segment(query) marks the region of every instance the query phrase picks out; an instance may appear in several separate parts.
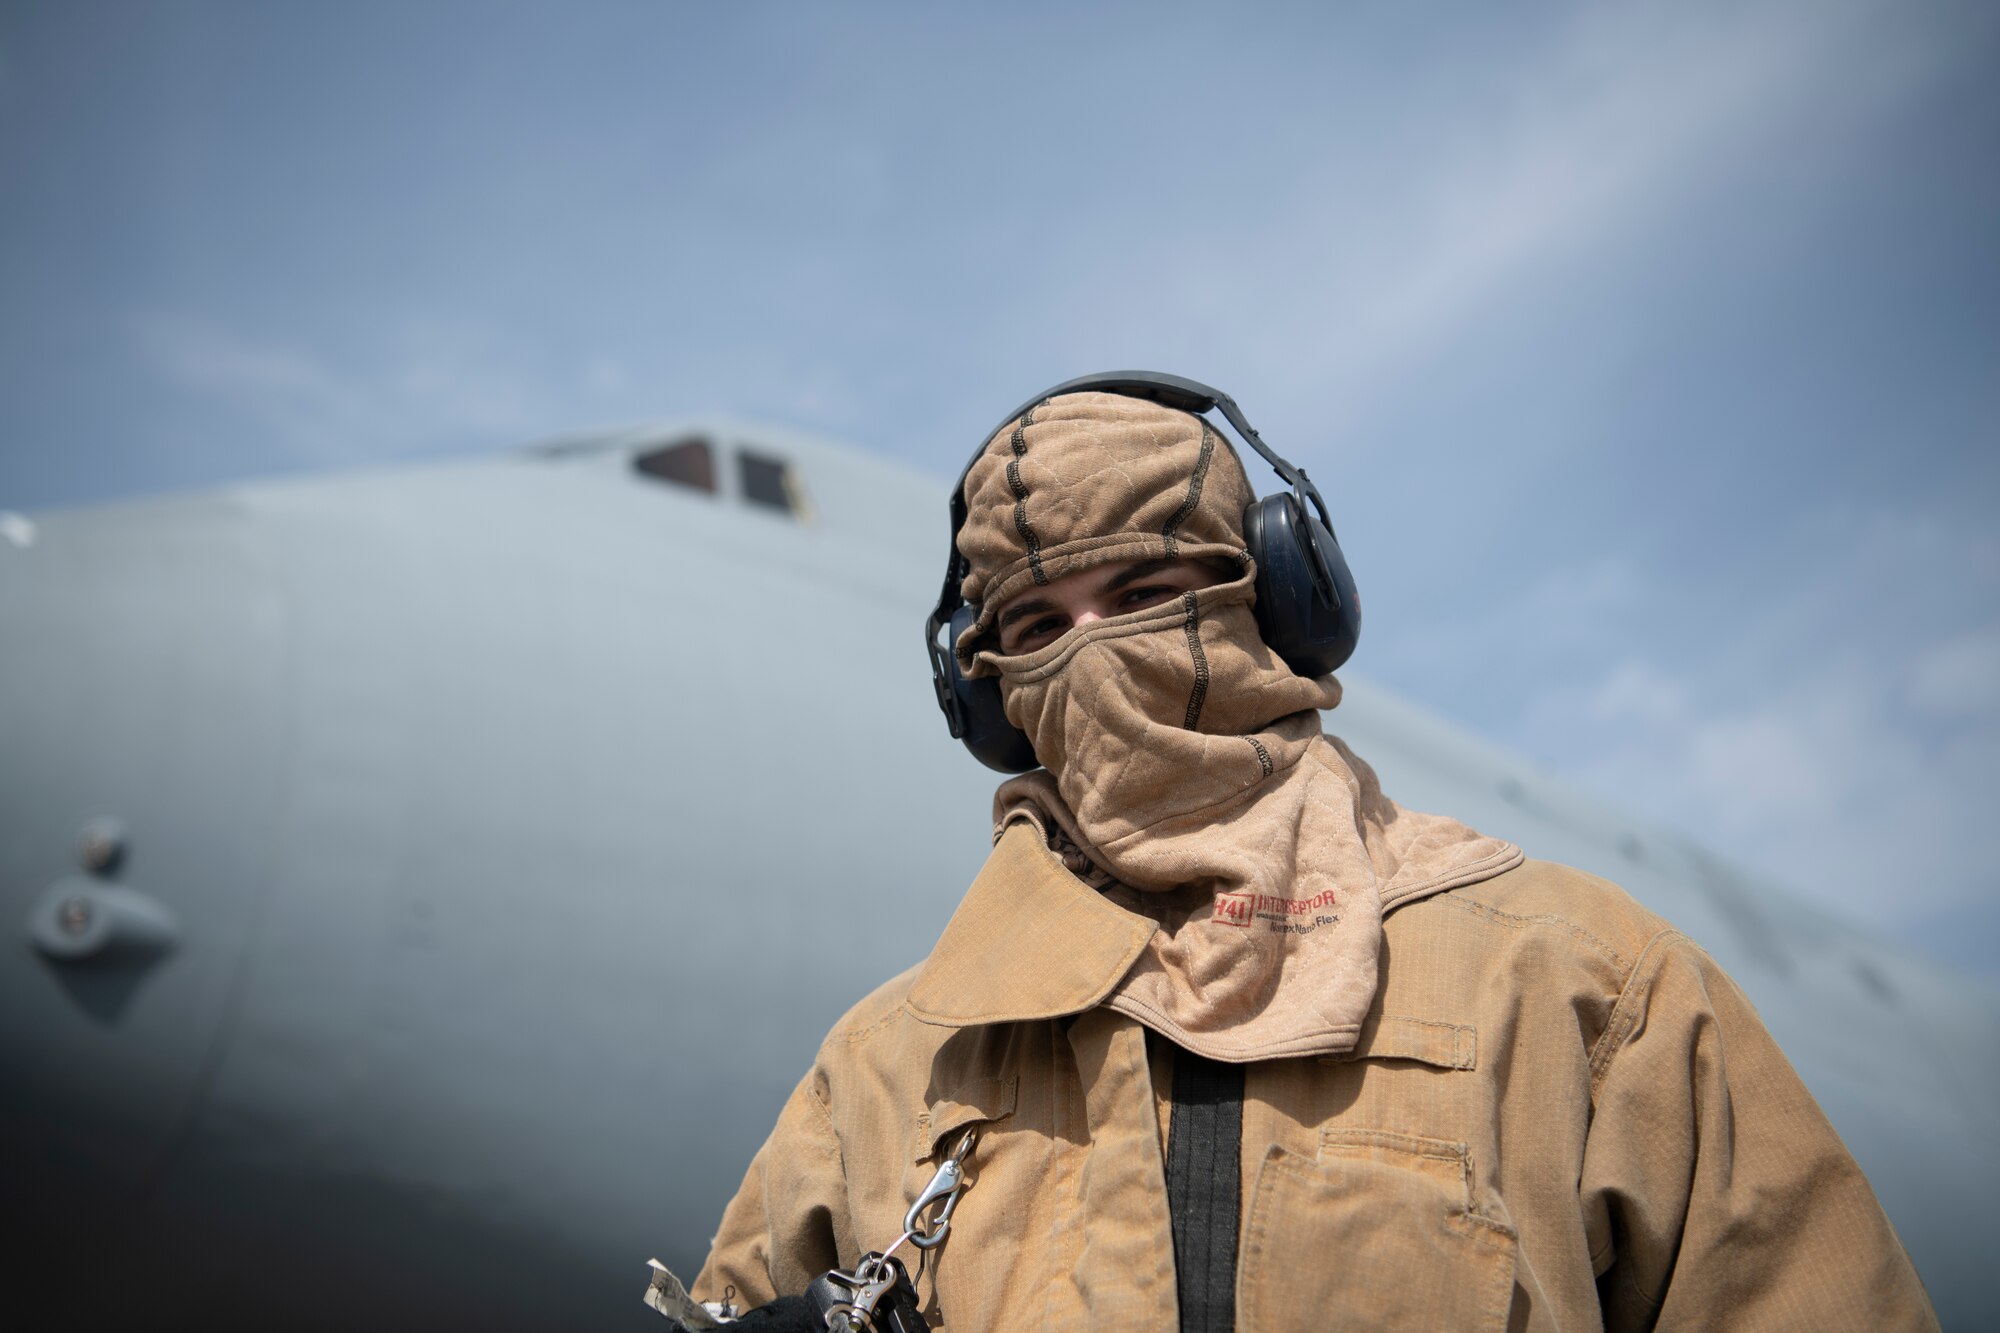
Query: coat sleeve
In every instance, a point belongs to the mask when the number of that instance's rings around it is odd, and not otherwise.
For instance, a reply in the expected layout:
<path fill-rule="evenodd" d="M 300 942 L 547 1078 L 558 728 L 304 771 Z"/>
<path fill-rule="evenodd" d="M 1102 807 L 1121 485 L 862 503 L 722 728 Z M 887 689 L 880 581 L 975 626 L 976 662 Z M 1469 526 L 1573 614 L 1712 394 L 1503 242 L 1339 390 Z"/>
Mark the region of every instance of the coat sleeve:
<path fill-rule="evenodd" d="M 1735 983 L 1687 939 L 1669 930 L 1654 939 L 1642 955 L 1592 1056 L 1593 1111 L 1580 1186 L 1607 1329 L 1805 1328 L 1937 1329 L 1936 1317 L 1918 1276 L 1860 1170 Z"/>
<path fill-rule="evenodd" d="M 690 1292 L 697 1300 L 718 1301 L 733 1286 L 732 1300 L 739 1308 L 754 1308 L 781 1296 L 801 1295 L 813 1279 L 838 1264 L 840 1255 L 854 1250 L 840 1148 L 824 1100 L 823 1083 L 816 1068 L 794 1089 L 768 1139 L 753 1158 L 741 1186 L 726 1209 L 709 1254 Z"/>

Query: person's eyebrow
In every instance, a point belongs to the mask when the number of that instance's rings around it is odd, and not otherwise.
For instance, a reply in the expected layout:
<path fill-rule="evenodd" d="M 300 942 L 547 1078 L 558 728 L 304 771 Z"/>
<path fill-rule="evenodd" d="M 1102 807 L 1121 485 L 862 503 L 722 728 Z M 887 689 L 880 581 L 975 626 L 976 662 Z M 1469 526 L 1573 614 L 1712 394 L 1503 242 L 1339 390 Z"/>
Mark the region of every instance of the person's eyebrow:
<path fill-rule="evenodd" d="M 1168 557 L 1155 557 L 1131 566 L 1110 579 L 1097 590 L 1100 594 L 1113 592 L 1181 563 L 1179 559 Z M 1061 609 L 1047 598 L 1036 598 L 1010 607 L 999 616 L 995 625 L 996 630 L 1003 631 L 1021 618 Z"/>
<path fill-rule="evenodd" d="M 1054 603 L 1043 597 L 1012 605 L 1000 615 L 996 623 L 996 630 L 1004 631 L 1007 627 L 1024 617 L 1058 609 Z"/>
<path fill-rule="evenodd" d="M 1118 574 L 1101 587 L 1100 592 L 1112 592 L 1123 588 L 1134 582 L 1154 575 L 1181 563 L 1177 558 L 1160 557 L 1139 562 Z"/>

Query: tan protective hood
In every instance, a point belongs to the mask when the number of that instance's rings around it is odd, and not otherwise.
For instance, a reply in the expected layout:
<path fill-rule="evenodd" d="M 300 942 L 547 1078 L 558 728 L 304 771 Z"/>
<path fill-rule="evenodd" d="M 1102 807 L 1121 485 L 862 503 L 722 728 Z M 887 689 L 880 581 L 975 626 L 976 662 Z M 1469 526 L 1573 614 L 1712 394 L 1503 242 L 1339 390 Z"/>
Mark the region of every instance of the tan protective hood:
<path fill-rule="evenodd" d="M 1028 735 L 1045 769 L 1008 781 L 995 795 L 996 826 L 1029 818 L 1079 877 L 1158 929 L 1104 1002 L 1195 1052 L 1231 1062 L 1351 1050 L 1376 987 L 1382 915 L 1389 905 L 1500 873 L 1522 860 L 1519 849 L 1444 818 L 1405 811 L 1384 797 L 1370 769 L 1320 730 L 1319 712 L 1339 703 L 1338 682 L 1299 678 L 1260 640 L 1254 617 L 1254 569 L 1241 541 L 1241 513 L 1253 495 L 1234 452 L 1199 418 L 1120 395 L 1074 394 L 1045 402 L 995 437 L 966 480 L 969 515 L 958 542 L 973 566 L 963 588 L 981 614 L 955 648 L 973 674 L 997 673 L 1008 717 Z M 1102 563 L 1166 555 L 1228 560 L 1244 573 L 1166 604 L 1088 624 L 1029 654 L 1001 656 L 983 630 L 1014 593 Z"/>

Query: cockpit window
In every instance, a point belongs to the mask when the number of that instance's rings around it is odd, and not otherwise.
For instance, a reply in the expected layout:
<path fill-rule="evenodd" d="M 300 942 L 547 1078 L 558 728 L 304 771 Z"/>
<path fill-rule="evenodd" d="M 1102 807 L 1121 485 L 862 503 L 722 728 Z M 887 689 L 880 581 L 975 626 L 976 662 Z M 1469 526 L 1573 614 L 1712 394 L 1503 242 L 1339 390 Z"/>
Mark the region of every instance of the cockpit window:
<path fill-rule="evenodd" d="M 806 519 L 811 515 L 803 488 L 793 467 L 785 460 L 743 448 L 738 453 L 743 496 L 748 502 L 777 509 L 795 518 Z"/>
<path fill-rule="evenodd" d="M 713 494 L 718 489 L 713 447 L 706 438 L 694 437 L 641 454 L 634 459 L 634 466 L 643 474 Z"/>

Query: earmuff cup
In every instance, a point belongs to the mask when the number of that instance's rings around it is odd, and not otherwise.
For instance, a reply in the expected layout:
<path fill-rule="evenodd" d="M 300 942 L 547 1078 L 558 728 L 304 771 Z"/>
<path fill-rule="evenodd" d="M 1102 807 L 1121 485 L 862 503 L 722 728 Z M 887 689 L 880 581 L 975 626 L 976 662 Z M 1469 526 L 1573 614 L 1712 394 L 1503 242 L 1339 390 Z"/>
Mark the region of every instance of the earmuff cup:
<path fill-rule="evenodd" d="M 997 678 L 991 676 L 968 678 L 961 673 L 954 653 L 948 666 L 950 691 L 957 702 L 964 730 L 960 738 L 970 752 L 988 767 L 1004 773 L 1023 773 L 1040 766 L 1029 737 L 1006 717 Z M 954 645 L 976 619 L 979 607 L 964 603 L 951 615 L 947 643 Z"/>
<path fill-rule="evenodd" d="M 1354 581 L 1333 534 L 1289 493 L 1279 493 L 1255 501 L 1244 510 L 1245 543 L 1257 564 L 1255 613 L 1261 637 L 1296 674 L 1314 679 L 1340 668 L 1354 653 L 1360 630 L 1360 607 Z M 1315 583 L 1313 548 L 1316 544 L 1332 582 L 1330 600 Z"/>
<path fill-rule="evenodd" d="M 1360 607 L 1350 571 L 1331 532 L 1303 509 L 1291 493 L 1279 493 L 1252 502 L 1244 511 L 1245 544 L 1257 565 L 1255 614 L 1261 637 L 1297 675 L 1316 678 L 1338 669 L 1352 654 L 1359 639 Z M 985 766 L 1004 773 L 1024 773 L 1040 765 L 1028 737 L 1006 717 L 997 677 L 964 677 L 953 654 L 948 664 L 949 688 L 958 705 L 964 729 L 961 741 Z M 946 643 L 954 645 L 977 619 L 979 607 L 963 603 L 951 615 Z M 1332 578 L 1332 601 L 1315 584 L 1313 549 L 1307 542 L 1316 542 Z"/>

